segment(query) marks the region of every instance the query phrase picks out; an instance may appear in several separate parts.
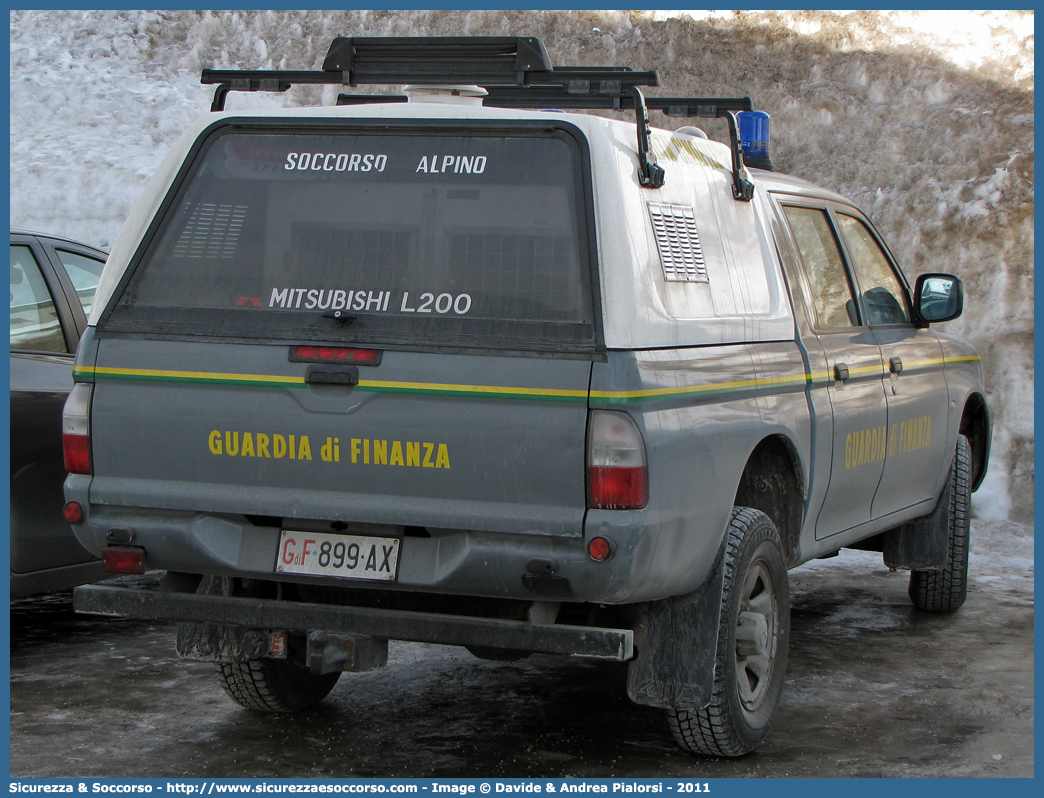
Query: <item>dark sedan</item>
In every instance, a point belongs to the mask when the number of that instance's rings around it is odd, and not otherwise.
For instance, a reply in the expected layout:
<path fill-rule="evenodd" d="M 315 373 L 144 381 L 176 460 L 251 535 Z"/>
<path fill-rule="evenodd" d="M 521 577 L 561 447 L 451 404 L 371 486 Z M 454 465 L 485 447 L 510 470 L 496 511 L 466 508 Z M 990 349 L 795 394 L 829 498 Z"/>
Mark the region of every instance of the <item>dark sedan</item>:
<path fill-rule="evenodd" d="M 100 562 L 80 546 L 62 515 L 64 477 L 61 425 L 63 406 L 72 385 L 73 356 L 85 326 L 107 253 L 98 249 L 54 236 L 12 231 L 10 285 L 10 423 L 11 478 L 10 501 L 11 597 L 66 588 L 103 578 Z"/>

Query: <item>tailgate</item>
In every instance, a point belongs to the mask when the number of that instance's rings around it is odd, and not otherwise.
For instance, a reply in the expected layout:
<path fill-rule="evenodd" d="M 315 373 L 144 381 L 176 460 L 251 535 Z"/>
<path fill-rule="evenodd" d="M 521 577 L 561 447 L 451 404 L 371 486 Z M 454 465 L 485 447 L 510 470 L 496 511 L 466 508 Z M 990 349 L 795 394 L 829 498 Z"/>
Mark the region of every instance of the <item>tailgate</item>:
<path fill-rule="evenodd" d="M 358 385 L 307 383 L 309 372 L 347 373 L 350 369 L 289 361 L 290 346 L 242 346 L 177 342 L 100 342 L 92 414 L 94 476 L 91 503 L 297 518 L 580 536 L 585 505 L 584 441 L 590 363 L 585 360 L 384 352 L 379 367 L 358 367 Z"/>

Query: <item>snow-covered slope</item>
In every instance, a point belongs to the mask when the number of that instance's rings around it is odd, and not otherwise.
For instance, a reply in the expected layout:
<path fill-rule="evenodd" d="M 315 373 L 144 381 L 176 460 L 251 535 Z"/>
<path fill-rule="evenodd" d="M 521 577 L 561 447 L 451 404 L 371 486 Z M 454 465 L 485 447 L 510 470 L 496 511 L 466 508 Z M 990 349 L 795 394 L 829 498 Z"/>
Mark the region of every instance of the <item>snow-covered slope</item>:
<path fill-rule="evenodd" d="M 986 484 L 976 497 L 977 513 L 1026 521 L 1033 514 L 1033 12 L 749 12 L 253 11 L 249 12 L 11 11 L 11 225 L 65 234 L 104 247 L 111 245 L 129 208 L 174 138 L 209 107 L 211 88 L 198 85 L 202 67 L 315 69 L 320 66 L 330 41 L 337 35 L 408 35 L 521 34 L 541 36 L 555 64 L 621 64 L 659 69 L 663 95 L 753 96 L 756 106 L 771 113 L 776 167 L 849 195 L 871 213 L 910 276 L 925 271 L 951 271 L 963 276 L 969 296 L 963 318 L 942 327 L 973 340 L 983 356 L 996 423 L 994 457 Z M 230 108 L 333 103 L 334 89 L 297 88 L 284 95 L 233 95 Z M 653 123 L 670 127 L 678 124 L 657 115 Z M 712 137 L 726 134 L 708 124 Z"/>

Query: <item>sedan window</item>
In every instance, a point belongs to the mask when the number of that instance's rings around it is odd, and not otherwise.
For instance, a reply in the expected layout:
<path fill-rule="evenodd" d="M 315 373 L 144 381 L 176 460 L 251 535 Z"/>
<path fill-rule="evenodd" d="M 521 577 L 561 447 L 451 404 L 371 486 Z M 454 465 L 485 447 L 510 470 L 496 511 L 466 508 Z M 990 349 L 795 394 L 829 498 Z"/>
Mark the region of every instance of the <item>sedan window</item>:
<path fill-rule="evenodd" d="M 66 269 L 67 273 L 75 288 L 78 297 L 83 307 L 85 314 L 89 316 L 100 277 L 104 266 L 104 262 L 81 254 L 56 248 L 56 252 Z"/>
<path fill-rule="evenodd" d="M 55 304 L 39 266 L 29 247 L 11 245 L 10 285 L 10 349 L 61 352 L 68 352 L 67 346 Z"/>

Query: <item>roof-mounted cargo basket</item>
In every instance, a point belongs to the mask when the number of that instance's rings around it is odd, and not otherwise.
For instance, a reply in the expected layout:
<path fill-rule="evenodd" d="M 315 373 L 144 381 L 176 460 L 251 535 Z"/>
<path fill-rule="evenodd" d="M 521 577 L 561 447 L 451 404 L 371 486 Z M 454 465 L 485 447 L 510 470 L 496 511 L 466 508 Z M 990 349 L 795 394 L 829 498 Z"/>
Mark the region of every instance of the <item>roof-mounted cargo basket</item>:
<path fill-rule="evenodd" d="M 457 82 L 455 76 L 480 84 L 486 82 L 498 84 L 513 83 L 523 84 L 526 72 L 547 72 L 553 69 L 548 55 L 540 39 L 533 37 L 436 37 L 362 38 L 338 37 L 332 42 L 323 65 L 323 71 L 341 71 L 345 73 L 347 86 L 361 83 Z"/>
<path fill-rule="evenodd" d="M 646 98 L 640 88 L 659 85 L 656 71 L 639 72 L 627 67 L 553 67 L 540 39 L 533 37 L 337 37 L 331 45 L 321 71 L 267 70 L 202 70 L 202 84 L 217 84 L 211 110 L 222 111 L 228 91 L 285 91 L 295 84 L 356 86 L 367 84 L 475 84 L 490 92 L 483 104 L 496 107 L 635 110 L 638 136 L 639 181 L 646 188 L 660 188 L 664 182 L 664 170 L 657 164 L 650 147 L 648 109 L 657 109 L 671 116 L 727 118 L 730 130 L 734 198 L 750 201 L 754 188 L 744 171 L 736 113 L 752 110 L 750 98 Z M 337 104 L 405 102 L 406 96 L 341 94 Z"/>

